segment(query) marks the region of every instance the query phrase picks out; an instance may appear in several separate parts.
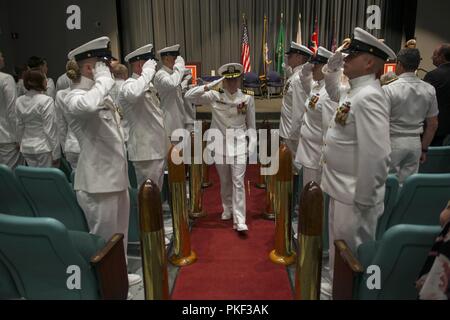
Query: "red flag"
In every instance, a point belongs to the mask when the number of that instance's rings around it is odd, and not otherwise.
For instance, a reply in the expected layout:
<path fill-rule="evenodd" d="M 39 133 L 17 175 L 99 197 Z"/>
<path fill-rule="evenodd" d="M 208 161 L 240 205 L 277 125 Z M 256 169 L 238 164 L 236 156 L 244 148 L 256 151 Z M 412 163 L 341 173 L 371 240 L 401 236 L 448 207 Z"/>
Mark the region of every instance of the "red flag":
<path fill-rule="evenodd" d="M 248 31 L 247 22 L 244 15 L 243 19 L 244 19 L 243 27 L 242 42 L 241 64 L 243 65 L 244 69 L 244 73 L 248 73 L 251 72 L 250 51 L 249 38 Z"/>
<path fill-rule="evenodd" d="M 315 54 L 318 49 L 319 45 L 319 32 L 318 19 L 317 16 L 315 20 L 314 31 L 311 38 L 311 48 L 310 48 Z"/>

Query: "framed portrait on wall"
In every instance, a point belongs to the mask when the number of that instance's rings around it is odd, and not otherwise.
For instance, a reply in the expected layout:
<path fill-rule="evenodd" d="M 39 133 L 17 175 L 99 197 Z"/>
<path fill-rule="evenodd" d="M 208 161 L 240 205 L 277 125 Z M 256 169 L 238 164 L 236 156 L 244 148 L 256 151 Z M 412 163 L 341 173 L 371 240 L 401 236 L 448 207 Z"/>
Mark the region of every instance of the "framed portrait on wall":
<path fill-rule="evenodd" d="M 190 69 L 192 74 L 192 83 L 193 85 L 197 85 L 197 80 L 200 76 L 201 78 L 201 63 L 199 62 L 188 62 L 185 67 L 187 68 L 185 69 Z"/>

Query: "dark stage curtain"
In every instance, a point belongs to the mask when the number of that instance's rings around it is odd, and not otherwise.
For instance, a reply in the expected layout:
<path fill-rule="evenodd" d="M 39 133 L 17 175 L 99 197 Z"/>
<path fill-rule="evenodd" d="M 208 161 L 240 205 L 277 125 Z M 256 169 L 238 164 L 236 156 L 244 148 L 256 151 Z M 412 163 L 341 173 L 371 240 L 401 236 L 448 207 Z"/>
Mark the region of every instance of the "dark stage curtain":
<path fill-rule="evenodd" d="M 303 44 L 308 45 L 313 31 L 315 18 L 318 17 L 319 29 L 319 40 L 321 45 L 329 48 L 332 40 L 332 29 L 335 24 L 338 44 L 351 35 L 353 29 L 357 26 L 365 28 L 368 15 L 366 11 L 369 5 L 378 5 L 381 9 L 382 25 L 381 30 L 375 30 L 372 34 L 384 39 L 395 51 L 399 50 L 403 39 L 410 38 L 414 35 L 417 0 L 211 0 L 117 0 L 121 13 L 122 50 L 125 55 L 140 46 L 150 43 L 154 44 L 156 50 L 166 46 L 178 43 L 182 45 L 182 53 L 188 62 L 202 62 L 202 74 L 210 74 L 211 70 L 217 70 L 222 64 L 240 61 L 241 47 L 242 13 L 247 15 L 251 49 L 252 70 L 258 73 L 262 70 L 262 46 L 264 15 L 269 17 L 269 41 L 270 59 L 275 60 L 275 49 L 279 29 L 281 13 L 284 13 L 286 32 L 286 46 L 297 37 L 299 12 L 302 16 L 302 26 Z"/>

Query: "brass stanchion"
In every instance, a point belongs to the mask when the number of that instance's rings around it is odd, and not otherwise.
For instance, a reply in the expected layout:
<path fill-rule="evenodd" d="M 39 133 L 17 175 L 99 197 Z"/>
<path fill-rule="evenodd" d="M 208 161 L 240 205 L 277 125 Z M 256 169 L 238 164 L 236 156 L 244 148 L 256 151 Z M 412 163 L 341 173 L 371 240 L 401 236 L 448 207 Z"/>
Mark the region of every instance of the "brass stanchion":
<path fill-rule="evenodd" d="M 148 180 L 141 186 L 139 193 L 140 238 L 143 270 L 145 294 L 145 300 L 169 300 L 169 290 L 167 268 L 167 256 L 165 246 L 164 226 L 160 192 L 154 181 Z"/>
<path fill-rule="evenodd" d="M 270 260 L 275 263 L 285 265 L 290 265 L 294 263 L 296 256 L 292 249 L 291 207 L 293 182 L 292 169 L 292 156 L 286 144 L 282 143 L 279 152 L 279 171 L 275 179 L 275 213 L 276 217 L 275 238 L 275 249 L 270 254 Z"/>
<path fill-rule="evenodd" d="M 266 176 L 267 185 L 266 192 L 266 209 L 263 215 L 265 219 L 270 220 L 275 220 L 274 202 L 275 198 L 274 199 L 275 180 L 275 176 Z"/>
<path fill-rule="evenodd" d="M 298 229 L 299 257 L 297 261 L 295 288 L 295 298 L 299 300 L 320 300 L 322 257 L 322 250 L 323 248 L 322 237 L 324 209 L 323 204 L 323 194 L 318 184 L 314 182 L 310 182 L 305 188 L 301 195 L 300 204 Z"/>
<path fill-rule="evenodd" d="M 195 135 L 194 131 L 191 135 L 191 142 L 192 147 L 191 158 L 189 186 L 190 192 L 190 209 L 189 214 L 192 219 L 196 219 L 201 218 L 206 216 L 202 204 L 203 197 L 202 184 L 202 164 L 195 164 L 195 152 L 194 148 L 195 142 Z"/>
<path fill-rule="evenodd" d="M 203 159 L 202 170 L 202 188 L 206 189 L 212 186 L 212 183 L 210 182 L 209 171 L 209 167 L 205 161 Z M 205 134 L 209 128 L 209 125 L 205 122 L 203 122 L 202 127 L 202 139 L 205 135 Z M 207 142 L 202 140 L 202 150 L 203 156 L 207 145 Z"/>
<path fill-rule="evenodd" d="M 173 247 L 174 253 L 169 259 L 172 264 L 180 267 L 189 265 L 194 263 L 197 259 L 195 252 L 191 251 L 190 234 L 188 222 L 189 219 L 188 214 L 185 178 L 185 164 L 176 165 L 173 160 L 177 155 L 182 158 L 182 153 L 173 146 L 172 146 L 169 152 L 168 158 L 169 180 L 169 184 L 171 195 L 171 206 L 173 225 L 174 243 Z"/>

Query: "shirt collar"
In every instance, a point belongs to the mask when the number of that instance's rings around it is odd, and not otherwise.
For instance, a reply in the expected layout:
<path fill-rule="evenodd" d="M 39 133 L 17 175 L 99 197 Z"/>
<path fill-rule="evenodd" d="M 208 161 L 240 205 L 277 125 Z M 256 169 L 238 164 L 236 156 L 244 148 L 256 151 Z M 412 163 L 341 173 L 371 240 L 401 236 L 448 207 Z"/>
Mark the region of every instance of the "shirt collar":
<path fill-rule="evenodd" d="M 352 89 L 354 89 L 360 87 L 361 87 L 376 80 L 376 78 L 375 74 L 371 74 L 363 76 L 350 80 L 350 85 Z"/>
<path fill-rule="evenodd" d="M 296 73 L 302 69 L 303 65 L 300 65 L 298 66 L 293 69 L 293 73 Z"/>
<path fill-rule="evenodd" d="M 82 75 L 80 82 L 76 84 L 74 84 L 74 89 L 79 89 L 88 91 L 89 90 L 94 86 L 95 82 L 95 81 L 83 76 Z"/>
<path fill-rule="evenodd" d="M 168 66 L 163 65 L 162 68 L 167 72 L 170 74 L 173 74 L 174 72 L 174 70 L 167 67 Z"/>
<path fill-rule="evenodd" d="M 412 77 L 417 78 L 416 74 L 412 72 L 406 72 L 397 77 L 400 78 L 410 78 Z"/>
<path fill-rule="evenodd" d="M 134 79 L 138 79 L 140 76 L 138 74 L 134 73 L 132 75 L 133 80 Z"/>

